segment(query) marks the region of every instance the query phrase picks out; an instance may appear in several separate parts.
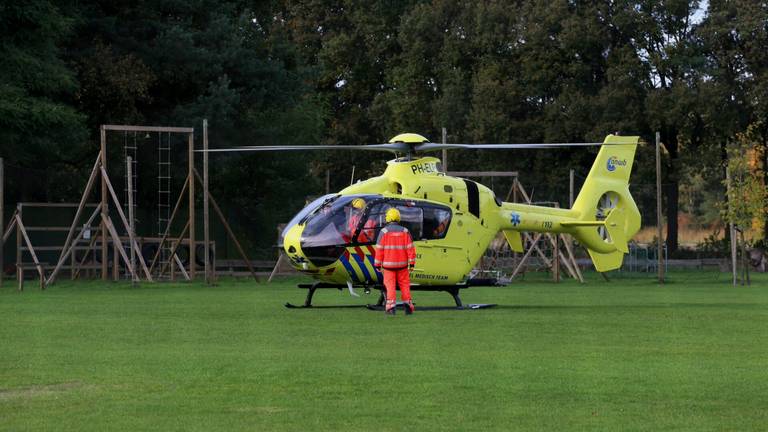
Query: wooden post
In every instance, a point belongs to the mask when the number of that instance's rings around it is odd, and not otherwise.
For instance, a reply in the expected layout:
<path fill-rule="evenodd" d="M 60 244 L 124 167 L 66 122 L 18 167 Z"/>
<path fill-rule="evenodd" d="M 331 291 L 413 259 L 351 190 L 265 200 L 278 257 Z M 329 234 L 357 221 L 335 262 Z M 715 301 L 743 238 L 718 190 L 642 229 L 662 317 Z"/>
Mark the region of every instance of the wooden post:
<path fill-rule="evenodd" d="M 196 277 L 196 256 L 195 251 L 196 247 L 195 238 L 195 184 L 191 174 L 194 170 L 194 134 L 190 133 L 188 136 L 188 170 L 190 174 L 189 193 L 189 275 L 193 281 Z"/>
<path fill-rule="evenodd" d="M 101 232 L 102 241 L 101 248 L 101 254 L 102 258 L 101 265 L 102 281 L 108 281 L 108 269 L 107 262 L 108 258 L 107 243 L 108 236 L 107 227 L 104 222 L 108 215 L 108 193 L 105 179 L 102 175 L 101 184 L 101 209 L 102 213 Z M 105 171 L 107 167 L 106 148 L 106 131 L 103 124 L 100 128 L 100 150 L 101 168 Z"/>
<path fill-rule="evenodd" d="M 71 252 L 70 257 L 70 280 L 75 280 L 75 273 L 76 263 L 75 254 Z"/>
<path fill-rule="evenodd" d="M 737 246 L 736 231 L 734 223 L 729 223 L 729 230 L 731 251 L 732 271 L 732 282 L 733 286 L 737 286 L 738 279 L 737 272 Z M 726 177 L 727 195 L 729 207 L 731 204 L 731 185 L 730 170 L 726 165 Z"/>
<path fill-rule="evenodd" d="M 119 238 L 115 236 L 112 241 L 113 255 L 112 271 L 113 277 L 113 281 L 119 281 L 119 267 L 118 252 L 118 248 Z"/>
<path fill-rule="evenodd" d="M 22 214 L 22 206 L 19 202 L 17 205 L 16 215 L 17 219 L 16 228 L 16 265 L 17 269 L 18 291 L 23 291 L 24 275 L 22 264 L 22 252 L 21 248 L 22 238 L 21 230 L 19 226 L 18 221 Z"/>
<path fill-rule="evenodd" d="M 518 183 L 518 179 L 516 175 L 514 178 L 513 176 L 513 181 L 512 186 L 510 191 L 512 195 L 512 201 L 513 203 L 517 203 L 518 199 L 517 194 L 518 196 L 518 191 L 517 187 Z M 519 256 L 518 252 L 513 252 L 513 261 L 517 264 L 521 263 L 520 262 L 519 260 Z"/>
<path fill-rule="evenodd" d="M 108 218 L 102 222 L 107 226 L 107 227 L 113 239 L 113 245 L 116 245 L 118 252 L 120 257 L 122 257 L 123 261 L 129 269 L 128 270 L 132 273 L 132 277 L 136 277 L 135 274 L 136 273 L 134 268 L 130 266 L 130 261 L 119 239 L 118 234 L 110 218 Z M 118 261 L 118 257 L 117 252 L 113 260 Z"/>
<path fill-rule="evenodd" d="M 35 252 L 31 242 L 22 221 L 20 216 L 17 213 L 17 226 L 24 239 L 28 251 L 35 265 L 39 275 L 40 281 L 40 286 L 41 290 L 45 290 L 45 277 L 44 272 Z"/>
<path fill-rule="evenodd" d="M 209 216 L 209 168 L 208 161 L 209 156 L 207 151 L 208 149 L 208 128 L 207 119 L 203 119 L 203 175 L 203 213 L 204 235 L 204 264 L 205 280 L 208 284 L 212 283 L 211 279 L 209 257 L 210 259 L 210 245 Z M 193 245 L 189 247 L 192 249 Z"/>
<path fill-rule="evenodd" d="M 101 169 L 102 177 L 106 182 L 109 191 L 118 214 L 125 230 L 129 232 L 129 223 L 123 212 L 121 205 L 119 201 L 106 171 L 107 170 Z M 148 281 L 153 281 L 149 270 L 146 266 L 146 264 L 141 254 L 139 254 L 138 257 L 143 270 Z M 119 243 L 119 237 L 114 236 L 114 241 Z M 122 249 L 122 244 L 119 248 Z M 133 274 L 132 277 L 136 277 Z"/>
<path fill-rule="evenodd" d="M 559 268 L 559 246 L 558 235 L 555 233 L 552 237 L 554 242 L 553 247 L 553 278 L 556 283 L 560 281 Z"/>
<path fill-rule="evenodd" d="M 0 228 L 4 226 L 4 162 L 3 158 L 0 158 Z M 4 256 L 3 251 L 4 247 L 4 242 L 0 241 L 0 288 L 2 287 L 4 276 Z"/>
<path fill-rule="evenodd" d="M 442 159 L 443 171 L 446 172 L 448 171 L 448 162 L 447 149 L 443 149 L 442 152 Z M 447 144 L 447 130 L 444 126 L 442 129 L 442 142 L 443 144 Z"/>
<path fill-rule="evenodd" d="M 170 275 L 170 279 L 171 281 L 175 281 L 175 261 L 172 259 L 170 259 L 170 269 L 169 271 Z"/>
<path fill-rule="evenodd" d="M 665 280 L 663 251 L 663 231 L 662 208 L 661 177 L 661 150 L 660 133 L 656 131 L 656 184 L 657 218 L 657 229 L 658 243 L 657 247 L 658 263 L 658 280 L 660 284 L 663 284 Z"/>
<path fill-rule="evenodd" d="M 136 260 L 135 233 L 135 217 L 134 212 L 133 189 L 133 161 L 131 156 L 127 156 L 127 178 L 128 200 L 129 222 L 128 233 L 130 245 L 130 264 L 132 268 L 136 268 L 135 264 Z M 132 285 L 135 285 L 137 278 L 132 275 Z"/>

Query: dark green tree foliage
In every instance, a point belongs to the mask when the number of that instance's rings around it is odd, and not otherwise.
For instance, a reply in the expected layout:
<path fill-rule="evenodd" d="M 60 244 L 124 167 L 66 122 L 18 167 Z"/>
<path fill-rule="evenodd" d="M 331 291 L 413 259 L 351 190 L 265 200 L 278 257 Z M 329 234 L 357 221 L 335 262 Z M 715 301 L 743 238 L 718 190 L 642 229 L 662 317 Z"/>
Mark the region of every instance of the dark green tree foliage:
<path fill-rule="evenodd" d="M 77 37 L 72 44 L 72 56 L 82 84 L 78 100 L 80 108 L 88 113 L 92 130 L 105 123 L 150 124 L 193 126 L 199 131 L 204 117 L 209 121 L 211 147 L 268 144 L 293 144 L 320 141 L 325 115 L 323 101 L 311 93 L 305 83 L 312 72 L 284 37 L 284 22 L 276 20 L 267 6 L 252 8 L 245 2 L 203 2 L 91 2 L 82 9 Z M 254 239 L 259 247 L 266 248 L 273 242 L 275 225 L 286 220 L 302 205 L 298 199 L 284 205 L 284 195 L 305 196 L 317 192 L 317 183 L 306 172 L 306 155 L 282 154 L 242 154 L 211 157 L 212 188 L 218 199 L 248 232 L 243 238 Z M 148 208 L 157 198 L 150 179 L 157 175 L 152 161 L 139 157 L 139 166 L 144 182 L 141 197 Z M 181 171 L 186 161 L 186 143 L 177 139 L 173 144 L 173 161 Z M 139 139 L 141 148 L 150 153 L 156 152 L 158 138 Z M 117 137 L 110 156 L 121 161 L 121 138 Z M 177 178 L 173 189 L 179 191 L 183 179 Z M 201 136 L 198 132 L 196 137 L 199 146 Z"/>
<path fill-rule="evenodd" d="M 0 7 L 0 147 L 6 163 L 16 168 L 8 178 L 8 199 L 47 200 L 68 192 L 69 178 L 77 170 L 80 163 L 78 152 L 86 135 L 85 116 L 76 110 L 72 103 L 78 84 L 73 73 L 62 59 L 58 45 L 70 32 L 73 21 L 51 2 L 43 0 L 33 0 L 22 2 L 1 2 Z M 23 179 L 25 168 L 50 169 L 45 176 L 38 172 Z"/>
<path fill-rule="evenodd" d="M 560 142 L 599 141 L 608 133 L 638 134 L 651 143 L 658 129 L 666 146 L 665 171 L 669 248 L 675 249 L 678 202 L 685 206 L 697 195 L 683 188 L 684 200 L 680 201 L 679 184 L 719 189 L 726 143 L 751 124 L 763 125 L 752 130 L 756 143 L 768 143 L 768 81 L 768 7 L 763 2 L 711 0 L 703 13 L 698 0 L 569 0 L 531 0 L 474 2 L 397 0 L 276 0 L 265 2 L 196 0 L 189 2 L 161 0 L 52 2 L 36 1 L 0 5 L 0 139 L 3 155 L 10 164 L 40 167 L 47 181 L 17 183 L 9 177 L 10 200 L 22 194 L 31 199 L 70 200 L 76 198 L 97 148 L 98 125 L 108 123 L 187 125 L 200 129 L 202 118 L 210 120 L 211 146 L 314 143 L 357 144 L 381 142 L 400 132 L 417 132 L 439 142 L 441 126 L 449 129 L 449 142 Z M 302 203 L 301 197 L 322 193 L 325 170 L 331 171 L 331 190 L 346 186 L 354 164 L 358 178 L 380 173 L 388 154 L 326 152 L 314 154 L 240 154 L 211 156 L 214 192 L 238 225 L 252 230 L 246 236 L 262 247 L 274 241 L 276 223 L 286 221 Z M 584 149 L 556 151 L 484 152 L 450 151 L 451 169 L 521 170 L 524 183 L 535 189 L 535 199 L 565 202 L 568 168 L 586 172 L 594 153 Z M 641 210 L 654 208 L 652 149 L 640 148 L 634 183 Z M 145 186 L 155 177 L 151 158 L 140 164 Z M 142 157 L 153 154 L 158 137 L 137 137 L 148 150 Z M 120 136 L 112 136 L 110 157 L 120 162 Z M 180 168 L 186 161 L 184 144 L 178 143 L 173 158 Z M 154 189 L 144 186 L 141 205 L 152 207 Z M 509 184 L 496 180 L 496 190 L 505 193 Z"/>

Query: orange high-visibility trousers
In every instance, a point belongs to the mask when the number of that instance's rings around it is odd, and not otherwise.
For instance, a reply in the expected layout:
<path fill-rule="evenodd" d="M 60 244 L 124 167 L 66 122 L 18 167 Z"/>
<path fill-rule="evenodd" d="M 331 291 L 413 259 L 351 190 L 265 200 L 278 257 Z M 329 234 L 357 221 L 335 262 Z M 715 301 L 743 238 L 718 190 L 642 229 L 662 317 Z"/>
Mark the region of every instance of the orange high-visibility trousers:
<path fill-rule="evenodd" d="M 412 311 L 414 310 L 410 292 L 409 268 L 405 268 L 396 270 L 390 269 L 382 269 L 386 291 L 386 310 L 396 307 L 396 287 L 400 287 L 402 301 L 405 302 Z"/>

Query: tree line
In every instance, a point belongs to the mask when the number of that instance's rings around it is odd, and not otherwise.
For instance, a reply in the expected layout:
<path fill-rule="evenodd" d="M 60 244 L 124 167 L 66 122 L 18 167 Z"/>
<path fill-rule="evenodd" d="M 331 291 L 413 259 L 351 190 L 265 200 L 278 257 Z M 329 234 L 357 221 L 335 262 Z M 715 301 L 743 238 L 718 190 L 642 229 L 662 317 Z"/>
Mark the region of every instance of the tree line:
<path fill-rule="evenodd" d="M 728 144 L 749 129 L 757 145 L 765 148 L 768 136 L 768 3 L 747 0 L 589 1 L 572 0 L 460 1 L 373 0 L 171 1 L 32 0 L 0 3 L 0 155 L 12 166 L 44 173 L 43 179 L 8 178 L 8 200 L 76 200 L 96 152 L 100 123 L 199 126 L 205 117 L 211 125 L 211 146 L 324 143 L 329 144 L 380 143 L 401 132 L 413 131 L 439 141 L 441 127 L 448 127 L 448 142 L 567 142 L 600 141 L 609 133 L 638 134 L 651 143 L 658 130 L 666 150 L 664 162 L 665 204 L 669 249 L 677 250 L 677 215 L 683 205 L 681 190 L 698 183 L 701 194 L 721 190 Z M 354 164 L 358 176 L 380 173 L 384 158 L 366 153 L 331 152 L 322 154 L 213 156 L 214 191 L 239 212 L 242 224 L 251 224 L 254 236 L 274 241 L 274 226 L 289 219 L 307 196 L 324 191 L 324 173 L 330 169 L 332 190 L 347 184 Z M 566 181 L 553 165 L 588 169 L 594 154 L 581 150 L 551 152 L 531 151 L 511 153 L 451 152 L 452 168 L 515 169 L 531 173 L 540 195 L 554 194 Z M 633 182 L 653 182 L 653 163 L 637 165 Z M 652 158 L 652 149 L 642 149 L 639 157 Z M 765 163 L 759 166 L 765 181 Z"/>

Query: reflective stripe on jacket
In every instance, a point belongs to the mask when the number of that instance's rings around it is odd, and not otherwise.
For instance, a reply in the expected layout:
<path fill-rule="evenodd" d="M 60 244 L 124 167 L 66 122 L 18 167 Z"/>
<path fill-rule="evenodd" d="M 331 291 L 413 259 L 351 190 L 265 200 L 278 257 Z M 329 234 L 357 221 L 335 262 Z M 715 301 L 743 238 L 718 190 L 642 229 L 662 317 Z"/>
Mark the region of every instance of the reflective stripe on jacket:
<path fill-rule="evenodd" d="M 390 223 L 380 231 L 376 244 L 375 253 L 375 266 L 387 269 L 401 269 L 415 264 L 415 257 L 416 255 L 411 236 L 407 229 L 395 223 Z"/>

